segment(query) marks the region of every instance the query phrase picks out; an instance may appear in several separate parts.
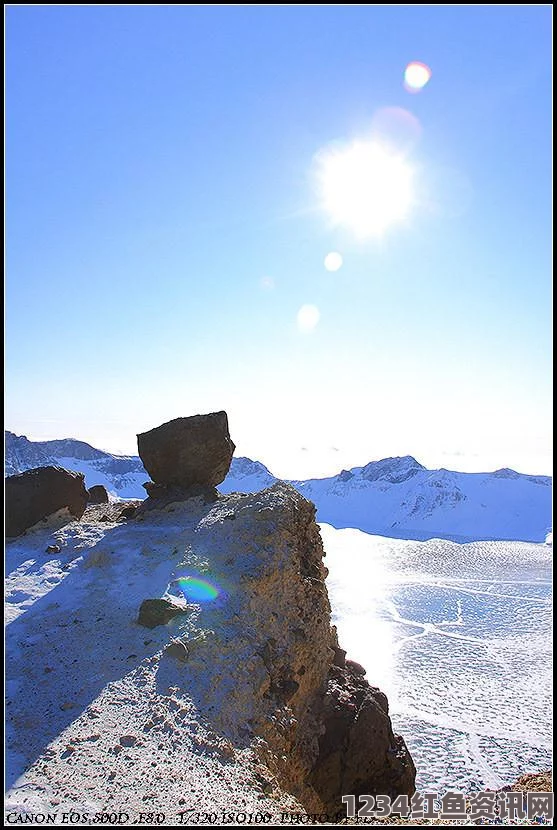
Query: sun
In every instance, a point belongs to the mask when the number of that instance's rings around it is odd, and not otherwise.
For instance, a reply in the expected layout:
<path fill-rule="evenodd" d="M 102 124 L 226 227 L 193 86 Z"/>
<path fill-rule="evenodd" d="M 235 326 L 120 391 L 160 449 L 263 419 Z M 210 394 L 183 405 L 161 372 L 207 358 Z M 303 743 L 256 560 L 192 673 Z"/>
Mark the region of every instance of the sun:
<path fill-rule="evenodd" d="M 334 224 L 347 227 L 359 237 L 381 236 L 389 226 L 403 219 L 408 213 L 413 201 L 413 173 L 403 156 L 393 151 L 389 146 L 375 141 L 357 141 L 341 149 L 327 149 L 317 156 L 318 174 L 323 206 L 330 216 Z"/>

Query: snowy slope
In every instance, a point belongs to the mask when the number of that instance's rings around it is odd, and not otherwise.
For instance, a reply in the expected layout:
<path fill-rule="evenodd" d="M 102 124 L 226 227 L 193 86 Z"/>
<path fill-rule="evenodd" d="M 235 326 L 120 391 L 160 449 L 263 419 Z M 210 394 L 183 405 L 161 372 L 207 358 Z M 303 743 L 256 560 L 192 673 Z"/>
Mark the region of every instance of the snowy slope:
<path fill-rule="evenodd" d="M 327 523 L 339 528 L 354 527 L 369 533 L 398 538 L 413 539 L 446 538 L 454 541 L 495 540 L 544 541 L 551 528 L 551 478 L 544 476 L 528 476 L 506 469 L 490 473 L 466 473 L 427 469 L 410 456 L 385 459 L 344 471 L 334 477 L 290 482 L 305 496 L 316 504 L 318 521 Z M 220 489 L 224 492 L 251 492 L 270 485 L 268 469 L 246 459 L 234 459 L 243 465 L 239 476 L 234 465 Z"/>
<path fill-rule="evenodd" d="M 64 824 L 115 824 L 91 818 L 98 812 L 130 814 L 123 824 L 182 824 L 179 814 L 228 810 L 277 814 L 302 807 L 282 790 L 255 754 L 256 739 L 246 727 L 255 711 L 253 646 L 242 603 L 248 600 L 237 584 L 246 571 L 256 571 L 257 551 L 251 551 L 242 532 L 244 518 L 228 522 L 241 497 L 207 508 L 200 498 L 148 513 L 136 522 L 98 522 L 91 507 L 79 523 L 53 520 L 6 545 L 6 718 L 7 812 L 24 813 L 62 813 L 74 810 L 81 816 Z M 188 573 L 227 587 L 217 599 L 187 600 L 187 614 L 150 630 L 137 623 L 138 609 L 145 598 L 176 595 L 177 576 Z M 187 642 L 187 664 L 172 657 L 166 650 L 173 641 Z M 245 521 L 252 534 L 258 504 Z M 154 821 L 140 818 L 154 812 L 160 816 Z M 53 543 L 59 551 L 53 555 L 47 549 Z M 237 692 L 251 690 L 239 700 Z"/>
<path fill-rule="evenodd" d="M 417 539 L 444 538 L 455 541 L 494 540 L 544 541 L 551 528 L 551 477 L 520 474 L 507 468 L 491 473 L 466 473 L 427 469 L 410 456 L 385 459 L 343 471 L 334 477 L 290 482 L 305 496 L 317 504 L 317 519 L 338 528 L 353 527 L 370 533 L 397 538 Z M 143 483 L 149 479 L 138 456 L 117 456 L 97 450 L 88 444 L 70 439 L 59 441 L 33 442 L 6 432 L 6 474 L 46 464 L 56 464 L 84 473 L 86 485 L 103 484 L 112 496 L 120 498 L 145 498 Z M 233 458 L 229 474 L 218 490 L 224 493 L 238 492 L 253 493 L 269 487 L 277 480 L 262 463 L 246 458 Z"/>
<path fill-rule="evenodd" d="M 500 470 L 493 473 L 466 473 L 426 469 L 411 456 L 373 462 L 361 468 L 354 468 L 331 478 L 292 483 L 318 507 L 318 519 L 339 528 L 352 527 L 368 532 L 391 537 L 411 539 L 446 538 L 455 541 L 501 539 L 528 541 L 544 541 L 551 527 L 551 478 L 519 474 L 511 470 Z"/>
<path fill-rule="evenodd" d="M 10 475 L 39 466 L 58 465 L 84 474 L 87 487 L 99 484 L 103 484 L 111 495 L 120 498 L 144 498 L 146 494 L 141 484 L 150 479 L 138 456 L 119 456 L 101 451 L 84 442 L 73 439 L 67 439 L 39 442 L 31 442 L 24 436 L 18 436 L 6 430 L 5 437 L 5 474 Z"/>
<path fill-rule="evenodd" d="M 230 470 L 225 480 L 219 487 L 219 491 L 226 494 L 234 492 L 239 492 L 246 493 L 257 492 L 273 485 L 278 480 L 262 463 L 243 457 L 233 458 Z"/>

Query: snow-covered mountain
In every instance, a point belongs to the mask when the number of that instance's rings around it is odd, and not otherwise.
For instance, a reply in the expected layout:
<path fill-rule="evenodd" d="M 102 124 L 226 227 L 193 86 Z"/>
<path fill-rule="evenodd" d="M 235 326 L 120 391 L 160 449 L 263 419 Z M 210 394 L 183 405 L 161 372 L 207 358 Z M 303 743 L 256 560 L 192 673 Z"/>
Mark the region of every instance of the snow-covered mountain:
<path fill-rule="evenodd" d="M 345 471 L 334 477 L 292 483 L 318 507 L 318 520 L 338 528 L 353 527 L 370 533 L 397 538 L 422 540 L 440 538 L 456 541 L 497 540 L 545 541 L 552 522 L 552 481 L 550 477 L 526 475 L 505 468 L 492 473 L 469 473 L 427 469 L 410 456 L 389 458 Z"/>
<path fill-rule="evenodd" d="M 552 517 L 551 503 L 552 479 L 547 476 L 525 475 L 506 468 L 490 473 L 465 473 L 446 470 L 429 470 L 409 455 L 375 461 L 328 478 L 290 482 L 305 496 L 317 505 L 317 520 L 339 528 L 354 527 L 366 532 L 390 537 L 421 540 L 432 538 L 443 538 L 455 541 L 494 540 L 544 541 L 551 529 Z M 6 431 L 6 475 L 47 464 L 55 464 L 84 473 L 86 486 L 102 483 L 112 495 L 119 498 L 145 498 L 143 483 L 149 479 L 138 456 L 118 456 L 98 450 L 85 443 L 71 439 L 36 442 Z M 224 493 L 239 492 L 256 492 L 271 486 L 277 479 L 262 463 L 245 458 L 233 458 L 229 474 L 218 490 Z"/>
<path fill-rule="evenodd" d="M 5 474 L 10 475 L 39 466 L 58 465 L 84 474 L 87 487 L 99 484 L 104 485 L 109 493 L 119 498 L 144 498 L 146 494 L 142 486 L 149 478 L 138 456 L 118 456 L 99 450 L 84 442 L 73 439 L 67 439 L 35 442 L 29 440 L 24 436 L 16 436 L 13 432 L 5 431 Z"/>

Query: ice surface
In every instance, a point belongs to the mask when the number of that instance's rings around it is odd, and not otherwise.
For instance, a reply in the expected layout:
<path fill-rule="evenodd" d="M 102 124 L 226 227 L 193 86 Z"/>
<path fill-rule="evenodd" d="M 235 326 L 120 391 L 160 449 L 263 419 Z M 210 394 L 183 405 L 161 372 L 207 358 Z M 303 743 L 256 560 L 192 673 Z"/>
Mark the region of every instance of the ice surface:
<path fill-rule="evenodd" d="M 437 539 L 422 543 L 372 536 L 357 530 L 338 530 L 322 523 L 331 605 L 341 644 L 351 658 L 365 665 L 369 682 L 380 687 L 388 694 L 394 729 L 405 737 L 418 769 L 417 787 L 423 791 L 471 790 L 509 783 L 520 775 L 551 767 L 551 571 L 552 549 L 549 545 L 514 542 L 483 542 L 461 545 Z"/>

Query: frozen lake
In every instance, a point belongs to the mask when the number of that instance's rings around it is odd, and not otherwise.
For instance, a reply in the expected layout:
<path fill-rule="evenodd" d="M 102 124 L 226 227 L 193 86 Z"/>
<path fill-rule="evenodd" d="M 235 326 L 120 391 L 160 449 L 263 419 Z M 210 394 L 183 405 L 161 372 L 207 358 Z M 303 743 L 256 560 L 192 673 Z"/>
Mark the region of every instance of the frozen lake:
<path fill-rule="evenodd" d="M 478 542 L 462 545 L 440 540 L 417 542 L 372 536 L 353 529 L 338 530 L 322 523 L 321 528 L 330 573 L 327 582 L 340 643 L 351 658 L 365 665 L 369 682 L 387 692 L 394 729 L 405 737 L 418 771 L 417 788 L 423 791 L 457 790 L 466 792 L 510 783 L 520 775 L 551 767 L 552 690 L 551 653 L 551 546 L 518 542 Z"/>

